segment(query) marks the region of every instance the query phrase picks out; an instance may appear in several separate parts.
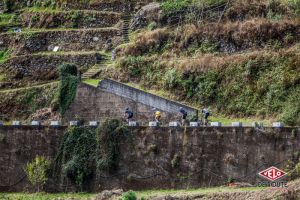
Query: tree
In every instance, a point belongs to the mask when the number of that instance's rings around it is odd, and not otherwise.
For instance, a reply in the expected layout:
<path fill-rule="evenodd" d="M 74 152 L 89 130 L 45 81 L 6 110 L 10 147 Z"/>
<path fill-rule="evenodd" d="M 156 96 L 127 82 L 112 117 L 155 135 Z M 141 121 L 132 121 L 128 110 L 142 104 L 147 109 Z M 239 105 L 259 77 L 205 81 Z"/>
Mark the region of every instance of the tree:
<path fill-rule="evenodd" d="M 50 165 L 50 161 L 45 158 L 46 157 L 41 156 L 37 156 L 36 158 L 26 165 L 25 170 L 26 173 L 29 180 L 32 185 L 37 187 L 37 192 L 40 192 L 40 189 L 44 186 L 48 179 L 47 174 L 47 170 L 49 169 Z"/>

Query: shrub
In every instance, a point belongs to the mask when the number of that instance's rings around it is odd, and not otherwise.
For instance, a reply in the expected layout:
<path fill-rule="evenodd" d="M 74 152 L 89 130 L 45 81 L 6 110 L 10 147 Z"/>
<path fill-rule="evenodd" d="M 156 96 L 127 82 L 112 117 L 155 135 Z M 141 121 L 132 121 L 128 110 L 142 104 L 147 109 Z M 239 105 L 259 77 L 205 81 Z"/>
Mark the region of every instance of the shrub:
<path fill-rule="evenodd" d="M 72 28 L 78 28 L 79 24 L 79 21 L 82 16 L 82 14 L 80 12 L 76 11 L 74 11 L 71 16 L 72 26 Z"/>
<path fill-rule="evenodd" d="M 180 73 L 174 68 L 172 69 L 167 70 L 163 78 L 163 84 L 166 89 L 172 89 L 176 88 L 180 85 L 181 79 L 182 78 Z"/>
<path fill-rule="evenodd" d="M 63 78 L 65 76 L 70 75 L 77 76 L 77 72 L 78 73 L 76 65 L 72 64 L 67 64 L 69 63 L 65 64 L 64 64 L 59 67 L 59 73 L 61 78 Z"/>
<path fill-rule="evenodd" d="M 288 1 L 288 6 L 293 12 L 296 16 L 299 16 L 300 14 L 300 0 L 288 0 L 287 3 Z"/>
<path fill-rule="evenodd" d="M 121 200 L 137 200 L 137 196 L 136 196 L 135 192 L 131 191 L 127 191 L 129 192 L 124 193 L 121 198 Z"/>
<path fill-rule="evenodd" d="M 49 169 L 50 163 L 51 162 L 44 157 L 42 156 L 37 156 L 35 159 L 26 165 L 25 170 L 27 176 L 30 182 L 33 186 L 37 186 L 37 192 L 40 192 L 40 189 L 44 186 L 48 179 L 46 171 Z"/>
<path fill-rule="evenodd" d="M 128 56 L 128 57 L 120 59 L 118 65 L 119 66 L 127 72 L 128 72 L 130 76 L 135 77 L 139 76 L 142 72 L 143 68 L 144 58 L 140 56 L 136 57 L 132 56 Z"/>
<path fill-rule="evenodd" d="M 161 7 L 165 14 L 169 15 L 173 14 L 177 12 L 185 11 L 189 8 L 200 10 L 209 7 L 215 7 L 226 3 L 228 1 L 224 0 L 205 0 L 201 1 L 197 0 L 166 0 L 161 3 Z"/>
<path fill-rule="evenodd" d="M 180 11 L 186 8 L 190 5 L 190 1 L 188 0 L 168 0 L 164 1 L 161 5 L 162 10 L 167 14 L 172 14 L 172 13 Z"/>
<path fill-rule="evenodd" d="M 59 67 L 60 80 L 59 89 L 59 96 L 58 100 L 61 114 L 64 115 L 64 114 L 74 100 L 76 95 L 77 86 L 79 82 L 79 80 L 77 76 L 77 68 L 75 65 L 71 64 L 64 64 Z"/>
<path fill-rule="evenodd" d="M 299 98 L 300 90 L 300 89 L 293 91 L 292 91 L 283 107 L 283 112 L 281 115 L 280 119 L 287 125 L 295 126 L 300 124 L 300 102 Z"/>
<path fill-rule="evenodd" d="M 14 2 L 11 0 L 4 0 L 4 11 L 8 13 L 12 12 L 13 10 Z"/>

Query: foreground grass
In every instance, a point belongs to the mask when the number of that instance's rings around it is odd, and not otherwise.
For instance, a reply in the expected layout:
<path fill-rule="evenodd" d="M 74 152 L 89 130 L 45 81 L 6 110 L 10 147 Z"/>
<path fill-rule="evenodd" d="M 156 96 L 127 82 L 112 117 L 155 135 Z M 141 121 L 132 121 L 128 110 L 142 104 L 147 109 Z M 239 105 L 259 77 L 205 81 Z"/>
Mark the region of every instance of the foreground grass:
<path fill-rule="evenodd" d="M 59 193 L 55 194 L 41 193 L 30 194 L 24 193 L 0 193 L 0 199 L 3 200 L 51 200 L 61 198 L 65 199 L 68 198 L 74 198 L 80 200 L 87 200 L 95 197 L 96 195 L 97 194 L 87 193 Z"/>
<path fill-rule="evenodd" d="M 176 196 L 183 195 L 191 195 L 206 194 L 210 194 L 224 192 L 243 192 L 261 190 L 266 189 L 261 187 L 242 188 L 236 189 L 238 188 L 220 187 L 215 187 L 213 188 L 188 189 L 187 190 L 181 189 L 183 190 L 153 190 L 135 191 L 136 195 L 137 195 L 138 199 L 157 197 L 168 195 Z M 75 200 L 87 200 L 92 199 L 96 197 L 96 194 L 90 193 L 59 193 L 55 194 L 41 193 L 36 194 L 18 193 L 0 193 L 0 199 L 3 200 L 43 200 L 64 199 L 71 198 Z"/>
<path fill-rule="evenodd" d="M 250 187 L 240 188 L 220 187 L 214 187 L 212 188 L 205 188 L 195 189 L 191 189 L 183 190 L 185 189 L 179 190 L 150 190 L 140 191 L 136 192 L 138 199 L 145 198 L 157 197 L 161 196 L 170 195 L 174 196 L 187 195 L 210 194 L 224 192 L 245 192 L 250 191 L 263 190 L 267 188 L 261 187 Z"/>

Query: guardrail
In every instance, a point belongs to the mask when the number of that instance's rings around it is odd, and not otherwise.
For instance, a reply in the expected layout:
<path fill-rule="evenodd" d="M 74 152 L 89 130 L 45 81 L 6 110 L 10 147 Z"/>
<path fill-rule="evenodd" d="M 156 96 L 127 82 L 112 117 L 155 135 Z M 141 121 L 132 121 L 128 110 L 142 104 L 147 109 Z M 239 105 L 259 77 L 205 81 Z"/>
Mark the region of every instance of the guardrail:
<path fill-rule="evenodd" d="M 254 122 L 250 125 L 241 123 L 243 122 L 232 122 L 231 125 L 224 125 L 220 122 L 210 122 L 209 125 L 205 125 L 200 122 L 190 122 L 189 124 L 185 124 L 183 127 L 237 127 L 235 128 L 242 127 L 249 127 L 260 128 L 267 127 L 269 126 L 264 126 L 264 124 L 260 122 Z M 47 126 L 54 127 L 63 126 L 61 122 L 59 121 L 51 121 L 46 125 L 40 121 L 32 121 L 32 122 L 28 124 L 24 123 L 21 121 L 13 121 L 8 124 L 4 124 L 1 120 L 0 122 L 0 126 L 12 126 L 16 127 L 27 126 L 37 127 L 42 126 Z M 140 122 L 136 121 L 129 121 L 128 124 L 129 127 L 137 127 L 142 126 L 157 127 L 162 126 L 166 127 L 166 125 L 163 125 L 158 122 L 154 121 L 148 122 L 148 124 L 146 125 Z M 94 127 L 98 127 L 101 123 L 98 121 L 89 121 L 87 125 L 86 126 Z M 278 128 L 282 128 L 286 126 L 281 122 L 275 122 L 269 127 Z M 182 126 L 179 122 L 175 121 L 171 122 L 169 122 L 167 126 L 170 127 L 182 127 Z M 69 123 L 68 121 L 68 126 L 76 126 L 85 125 L 83 124 L 82 124 L 78 121 L 70 121 Z"/>

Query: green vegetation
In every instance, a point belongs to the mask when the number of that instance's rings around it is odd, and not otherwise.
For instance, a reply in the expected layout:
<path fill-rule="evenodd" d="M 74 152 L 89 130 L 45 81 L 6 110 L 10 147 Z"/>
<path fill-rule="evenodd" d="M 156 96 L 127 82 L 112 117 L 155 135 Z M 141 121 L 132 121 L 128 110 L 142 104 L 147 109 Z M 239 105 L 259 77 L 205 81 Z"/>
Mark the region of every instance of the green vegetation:
<path fill-rule="evenodd" d="M 262 55 L 252 56 L 252 59 L 246 59 L 238 63 L 225 63 L 217 69 L 211 69 L 204 71 L 197 72 L 186 70 L 173 68 L 164 62 L 154 57 L 128 57 L 120 59 L 119 67 L 123 74 L 126 74 L 133 78 L 146 87 L 154 88 L 163 85 L 165 89 L 180 96 L 182 100 L 188 99 L 191 101 L 198 102 L 198 106 L 213 105 L 217 112 L 238 117 L 253 116 L 261 116 L 266 117 L 274 115 L 281 119 L 288 125 L 294 125 L 298 123 L 300 118 L 299 111 L 299 84 L 298 85 L 300 71 L 297 67 L 299 63 L 298 55 L 292 52 L 281 56 L 266 56 Z"/>
<path fill-rule="evenodd" d="M 62 181 L 67 178 L 74 182 L 77 186 L 79 191 L 83 191 L 87 188 L 83 187 L 88 185 L 92 175 L 96 172 L 99 176 L 103 170 L 111 172 L 118 168 L 119 158 L 119 144 L 121 140 L 124 141 L 128 135 L 127 129 L 118 119 L 112 119 L 104 122 L 97 130 L 83 126 L 77 127 L 70 127 L 65 133 L 56 158 L 55 164 L 54 175 L 57 179 Z"/>
<path fill-rule="evenodd" d="M 226 3 L 226 1 L 224 0 L 184 0 L 166 0 L 161 3 L 161 6 L 164 11 L 169 14 L 181 11 L 190 7 L 194 7 L 195 8 L 200 9 L 213 6 L 217 6 Z"/>
<path fill-rule="evenodd" d="M 77 86 L 79 82 L 79 80 L 77 76 L 77 68 L 75 65 L 71 64 L 64 64 L 59 67 L 60 80 L 59 93 L 59 103 L 60 111 L 61 115 L 65 115 L 64 114 L 74 100 L 74 99 L 76 95 Z"/>
<path fill-rule="evenodd" d="M 135 192 L 131 191 L 127 191 L 129 192 L 124 193 L 120 199 L 121 200 L 137 200 L 137 196 Z"/>
<path fill-rule="evenodd" d="M 122 195 L 121 199 L 127 199 L 131 200 L 138 199 L 150 199 L 155 197 L 159 197 L 168 195 L 172 195 L 176 196 L 181 195 L 203 195 L 215 193 L 226 192 L 257 191 L 267 189 L 263 187 L 240 188 L 218 187 L 214 187 L 212 188 L 186 189 L 176 190 L 151 190 L 135 191 L 131 191 L 127 192 Z M 54 194 L 40 193 L 33 194 L 15 193 L 0 193 L 0 199 L 7 200 L 53 200 L 58 198 L 63 199 L 71 198 L 75 200 L 87 200 L 91 198 L 95 198 L 97 194 L 83 193 L 69 193 L 71 194 L 63 193 Z"/>
<path fill-rule="evenodd" d="M 8 13 L 9 13 L 13 11 L 13 1 L 11 0 L 4 0 L 4 11 Z"/>
<path fill-rule="evenodd" d="M 101 80 L 99 79 L 85 79 L 87 80 L 83 80 L 83 82 L 92 86 L 97 87 L 99 83 Z"/>
<path fill-rule="evenodd" d="M 41 85 L 22 88 L 2 90 L 0 90 L 0 95 L 4 98 L 0 98 L 0 106 L 1 114 L 5 116 L 9 117 L 9 119 L 26 119 L 35 112 L 40 109 L 45 108 L 51 107 L 52 103 L 56 101 L 56 97 L 58 92 L 58 82 L 53 82 L 55 83 L 43 84 Z M 0 119 L 5 121 L 6 119 Z"/>
<path fill-rule="evenodd" d="M 3 200 L 50 200 L 65 199 L 84 200 L 90 200 L 90 198 L 95 198 L 96 196 L 96 194 L 86 193 L 50 193 L 52 194 L 44 193 L 36 193 L 32 194 L 24 193 L 0 193 L 0 199 Z"/>
<path fill-rule="evenodd" d="M 72 181 L 78 186 L 78 190 L 81 191 L 85 190 L 84 185 L 86 185 L 90 178 L 93 173 L 96 153 L 97 142 L 96 137 L 95 130 L 90 129 L 83 127 L 70 127 L 65 133 L 56 160 L 56 168 L 55 175 L 58 176 L 60 172 L 63 178 L 68 178 Z"/>
<path fill-rule="evenodd" d="M 37 156 L 34 160 L 26 165 L 25 170 L 26 173 L 29 180 L 32 185 L 37 187 L 37 192 L 40 192 L 40 190 L 46 183 L 48 179 L 47 174 L 47 170 L 49 169 L 50 165 L 50 161 L 45 158 L 46 157 L 41 156 Z"/>
<path fill-rule="evenodd" d="M 97 165 L 98 170 L 104 170 L 113 171 L 118 169 L 119 160 L 120 152 L 119 147 L 119 143 L 125 141 L 129 134 L 127 127 L 122 124 L 120 120 L 114 119 L 110 119 L 112 120 L 106 120 L 101 127 L 97 130 L 99 138 L 98 139 L 99 150 L 98 154 Z"/>
<path fill-rule="evenodd" d="M 201 195 L 216 193 L 225 192 L 250 191 L 263 190 L 267 188 L 261 187 L 252 187 L 240 188 L 220 187 L 212 187 L 210 188 L 188 189 L 184 190 L 185 189 L 180 190 L 168 189 L 170 190 L 165 189 L 159 190 L 152 190 L 138 191 L 136 192 L 138 199 L 147 198 L 164 196 L 168 195 L 172 195 L 176 196 L 181 195 L 198 195 L 203 194 Z"/>
<path fill-rule="evenodd" d="M 4 50 L 0 51 L 0 64 L 5 62 L 6 61 L 10 58 L 11 54 L 12 51 L 8 49 L 6 50 Z"/>
<path fill-rule="evenodd" d="M 71 18 L 72 24 L 72 28 L 78 28 L 78 25 L 79 21 L 82 17 L 82 13 L 78 12 L 79 11 L 74 11 L 73 13 L 72 11 Z"/>

